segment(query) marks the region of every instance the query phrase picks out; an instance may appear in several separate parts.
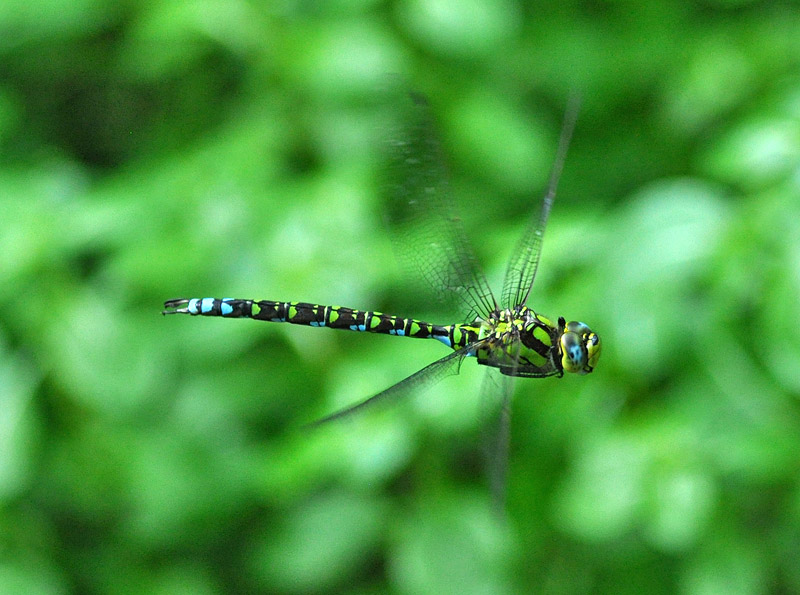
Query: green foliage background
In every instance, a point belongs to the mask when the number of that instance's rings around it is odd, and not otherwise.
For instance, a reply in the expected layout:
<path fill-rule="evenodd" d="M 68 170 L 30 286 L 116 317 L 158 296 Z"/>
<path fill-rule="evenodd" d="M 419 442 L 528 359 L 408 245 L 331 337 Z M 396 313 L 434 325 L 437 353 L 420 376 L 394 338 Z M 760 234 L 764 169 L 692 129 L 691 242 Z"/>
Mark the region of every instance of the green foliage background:
<path fill-rule="evenodd" d="M 795 3 L 708 0 L 704 2 L 528 3 L 505 0 L 328 1 L 3 2 L 0 12 L 0 593 L 324 593 L 800 593 L 800 34 L 800 7 Z M 461 373 L 402 403 L 317 432 L 303 432 L 300 425 L 378 391 L 444 354 L 439 344 L 251 322 L 159 316 L 164 298 L 233 296 L 339 304 L 449 322 L 394 260 L 381 219 L 382 201 L 374 157 L 383 116 L 371 100 L 389 72 L 430 97 L 463 221 L 495 287 L 526 219 L 538 206 L 570 89 L 581 92 L 583 105 L 549 228 L 532 305 L 546 314 L 584 320 L 604 337 L 604 356 L 591 377 L 518 381 L 513 408 L 507 519 L 493 517 L 481 461 L 481 369 L 466 361 Z"/>

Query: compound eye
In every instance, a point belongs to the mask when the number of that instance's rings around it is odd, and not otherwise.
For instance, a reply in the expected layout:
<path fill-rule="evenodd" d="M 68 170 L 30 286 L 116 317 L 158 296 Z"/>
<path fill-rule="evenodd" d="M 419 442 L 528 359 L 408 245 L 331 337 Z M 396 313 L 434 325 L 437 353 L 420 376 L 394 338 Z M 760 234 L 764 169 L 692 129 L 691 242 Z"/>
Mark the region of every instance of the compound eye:
<path fill-rule="evenodd" d="M 592 331 L 586 324 L 575 321 L 571 321 L 565 325 L 565 331 L 560 338 L 562 368 L 566 371 L 581 374 L 587 374 L 592 372 L 599 358 L 601 350 L 601 341 L 598 335 Z"/>
<path fill-rule="evenodd" d="M 595 367 L 600 356 L 602 344 L 599 336 L 594 333 L 590 333 L 586 339 L 586 345 L 588 357 L 586 373 L 591 372 Z"/>
<path fill-rule="evenodd" d="M 563 333 L 560 340 L 562 357 L 561 362 L 564 371 L 574 373 L 587 373 L 584 369 L 587 363 L 587 353 L 580 336 L 574 332 L 568 331 Z"/>

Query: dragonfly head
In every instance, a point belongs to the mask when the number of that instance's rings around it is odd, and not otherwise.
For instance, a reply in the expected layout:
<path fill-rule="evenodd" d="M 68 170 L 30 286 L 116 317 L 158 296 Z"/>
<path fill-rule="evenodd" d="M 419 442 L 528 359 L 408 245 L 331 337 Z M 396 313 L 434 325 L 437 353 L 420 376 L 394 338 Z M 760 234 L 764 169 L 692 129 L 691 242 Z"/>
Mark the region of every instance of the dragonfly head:
<path fill-rule="evenodd" d="M 559 328 L 563 329 L 559 340 L 562 366 L 564 371 L 581 374 L 587 374 L 593 371 L 599 359 L 602 344 L 600 338 L 585 323 L 574 321 L 566 323 L 563 317 L 559 319 Z"/>

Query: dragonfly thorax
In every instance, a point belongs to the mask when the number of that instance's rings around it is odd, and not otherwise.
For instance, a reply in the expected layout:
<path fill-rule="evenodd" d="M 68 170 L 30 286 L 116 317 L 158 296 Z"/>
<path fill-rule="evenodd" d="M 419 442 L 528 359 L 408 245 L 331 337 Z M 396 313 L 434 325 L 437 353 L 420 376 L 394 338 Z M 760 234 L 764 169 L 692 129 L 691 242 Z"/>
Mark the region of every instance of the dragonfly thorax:
<path fill-rule="evenodd" d="M 475 321 L 480 329 L 478 342 L 474 354 L 480 364 L 498 368 L 504 374 L 512 376 L 533 377 L 543 377 L 562 373 L 558 357 L 558 343 L 559 329 L 548 319 L 523 306 L 515 309 L 506 309 L 495 311 L 487 320 Z"/>
<path fill-rule="evenodd" d="M 590 330 L 588 326 L 579 322 L 567 322 L 562 318 L 555 324 L 549 319 L 525 306 L 497 311 L 486 320 L 475 320 L 474 326 L 480 329 L 474 354 L 480 364 L 498 368 L 504 375 L 530 377 L 561 376 L 565 372 L 584 374 L 592 371 L 599 357 L 601 344 L 598 336 Z"/>

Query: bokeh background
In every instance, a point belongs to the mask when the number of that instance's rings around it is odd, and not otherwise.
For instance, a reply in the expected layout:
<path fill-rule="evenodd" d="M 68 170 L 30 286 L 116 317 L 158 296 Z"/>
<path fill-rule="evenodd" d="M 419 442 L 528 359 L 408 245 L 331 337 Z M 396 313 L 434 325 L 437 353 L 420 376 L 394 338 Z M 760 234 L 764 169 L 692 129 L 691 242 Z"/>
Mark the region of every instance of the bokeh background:
<path fill-rule="evenodd" d="M 0 593 L 643 593 L 800 593 L 800 7 L 796 3 L 729 0 L 592 3 L 467 0 L 263 2 L 238 0 L 120 2 L 4 0 L 0 15 Z M 171 297 L 229 296 L 319 302 L 454 323 L 395 257 L 380 215 L 386 209 L 375 159 L 384 114 L 373 100 L 389 72 L 430 97 L 457 207 L 489 279 L 499 289 L 506 259 L 542 195 L 568 96 L 576 89 L 584 99 L 546 238 L 532 305 L 545 314 L 585 320 L 604 337 L 604 354 L 593 376 L 518 381 L 514 398 L 506 519 L 493 515 L 482 461 L 481 369 L 466 361 L 461 374 L 389 407 L 310 433 L 301 425 L 387 387 L 446 353 L 438 343 L 254 322 L 160 316 L 162 302 Z"/>

